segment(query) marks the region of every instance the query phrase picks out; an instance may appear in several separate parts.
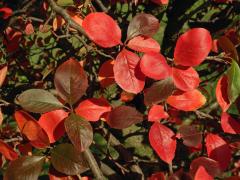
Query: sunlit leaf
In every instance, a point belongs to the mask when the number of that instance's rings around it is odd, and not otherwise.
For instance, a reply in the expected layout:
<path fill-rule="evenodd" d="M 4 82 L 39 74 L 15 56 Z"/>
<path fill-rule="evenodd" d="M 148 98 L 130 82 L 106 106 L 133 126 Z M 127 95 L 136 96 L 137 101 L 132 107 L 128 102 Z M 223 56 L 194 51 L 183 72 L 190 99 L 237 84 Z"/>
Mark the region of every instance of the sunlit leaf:
<path fill-rule="evenodd" d="M 149 37 L 141 36 L 137 36 L 135 37 L 128 42 L 127 46 L 132 49 L 136 51 L 147 53 L 153 53 L 151 52 L 159 53 L 160 51 L 160 46 L 157 41 Z"/>
<path fill-rule="evenodd" d="M 148 115 L 148 121 L 150 121 L 154 122 L 154 121 L 158 122 L 162 119 L 165 119 L 169 117 L 168 113 L 164 111 L 164 107 L 161 105 L 153 105 L 150 109 Z"/>
<path fill-rule="evenodd" d="M 175 155 L 176 145 L 176 141 L 174 138 L 175 135 L 172 130 L 158 122 L 155 122 L 151 127 L 149 133 L 149 140 L 151 145 L 161 159 L 165 162 L 169 164 L 171 164 L 173 159 Z"/>
<path fill-rule="evenodd" d="M 91 99 L 87 99 L 81 102 L 80 103 L 75 110 L 78 115 L 82 117 L 86 120 L 91 121 L 98 121 L 104 113 L 111 111 L 111 107 L 107 100 L 103 98 L 89 98 Z"/>
<path fill-rule="evenodd" d="M 177 91 L 175 91 L 173 95 L 169 96 L 167 99 L 167 103 L 173 107 L 180 110 L 185 111 L 193 111 L 198 109 L 203 106 L 206 102 L 206 100 L 205 96 L 203 96 L 201 92 L 196 89 L 193 89 L 195 90 L 185 92 Z"/>
<path fill-rule="evenodd" d="M 120 87 L 124 90 L 128 92 L 136 94 L 142 91 L 144 87 L 145 83 L 145 77 L 140 70 L 139 65 L 140 58 L 135 54 L 132 52 L 125 49 L 123 49 L 118 55 L 116 59 L 113 67 L 114 75 L 115 80 Z"/>
<path fill-rule="evenodd" d="M 197 72 L 194 68 L 191 67 L 183 68 L 178 67 L 176 68 L 173 67 L 172 69 L 173 79 L 175 86 L 179 89 L 183 91 L 189 91 L 194 89 L 198 87 L 200 82 L 200 80 L 199 76 Z"/>
<path fill-rule="evenodd" d="M 159 53 L 146 53 L 148 54 L 144 54 L 140 62 L 140 66 L 142 73 L 151 78 L 157 80 L 161 80 L 166 78 L 170 76 L 171 74 L 171 69 L 169 65 L 168 65 L 164 56 Z"/>
<path fill-rule="evenodd" d="M 0 69 L 0 88 L 2 86 L 6 77 L 8 70 L 8 66 L 7 65 L 3 67 Z"/>
<path fill-rule="evenodd" d="M 121 44 L 121 30 L 116 22 L 108 15 L 102 12 L 95 12 L 87 15 L 83 21 L 82 25 L 85 31 L 91 40 L 100 46 L 106 48 L 108 48 Z"/>
<path fill-rule="evenodd" d="M 48 136 L 51 144 L 55 142 L 64 135 L 65 131 L 64 125 L 64 121 L 63 120 L 67 117 L 68 113 L 63 110 L 56 110 L 54 111 L 53 111 L 42 114 L 38 122 L 43 129 L 44 129 Z"/>
<path fill-rule="evenodd" d="M 196 66 L 202 63 L 207 56 L 211 50 L 212 46 L 212 39 L 209 31 L 203 28 L 194 28 L 189 30 L 179 37 L 174 51 L 174 61 L 177 65 L 188 66 Z"/>

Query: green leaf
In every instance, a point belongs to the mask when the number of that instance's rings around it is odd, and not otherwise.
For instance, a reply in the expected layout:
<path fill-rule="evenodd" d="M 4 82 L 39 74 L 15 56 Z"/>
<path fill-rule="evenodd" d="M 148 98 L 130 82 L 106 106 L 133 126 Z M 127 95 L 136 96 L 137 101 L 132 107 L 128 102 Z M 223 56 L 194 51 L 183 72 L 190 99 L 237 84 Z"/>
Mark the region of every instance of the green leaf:
<path fill-rule="evenodd" d="M 78 152 L 71 144 L 60 144 L 51 151 L 51 162 L 54 168 L 58 171 L 68 175 L 76 175 L 81 173 L 87 170 L 88 168 L 87 161 L 83 159 L 83 154 Z"/>
<path fill-rule="evenodd" d="M 23 107 L 22 108 L 28 111 L 36 113 L 43 113 L 58 109 L 63 108 L 64 106 L 56 97 L 49 92 L 45 90 L 39 89 L 31 89 L 25 91 L 18 96 L 16 100 L 19 105 Z"/>
<path fill-rule="evenodd" d="M 132 125 L 140 122 L 143 121 L 143 115 L 134 108 L 129 106 L 121 106 L 117 107 L 110 112 L 109 117 L 107 120 L 107 122 L 111 128 L 119 129 L 123 129 L 128 127 Z"/>
<path fill-rule="evenodd" d="M 90 123 L 79 116 L 73 113 L 65 120 L 65 122 L 64 123 L 66 132 L 67 132 L 69 138 L 75 147 L 79 152 L 81 152 L 88 148 L 92 143 L 93 139 L 93 131 Z"/>
<path fill-rule="evenodd" d="M 231 67 L 229 68 L 227 73 L 228 81 L 228 96 L 229 100 L 231 103 L 235 102 L 235 101 L 238 97 L 240 94 L 240 70 L 239 65 L 235 62 L 237 61 L 232 61 Z"/>
<path fill-rule="evenodd" d="M 12 161 L 7 169 L 5 174 L 4 176 L 4 180 L 31 180 L 37 180 L 39 175 L 41 172 L 42 168 L 45 158 L 44 156 L 23 156 L 14 161 Z"/>
<path fill-rule="evenodd" d="M 144 102 L 146 106 L 149 106 L 153 104 L 157 104 L 167 99 L 173 92 L 175 88 L 174 84 L 173 83 L 172 78 L 166 78 L 166 79 L 159 81 L 155 83 L 149 88 L 145 90 L 144 97 Z"/>
<path fill-rule="evenodd" d="M 69 6 L 74 5 L 74 1 L 72 0 L 57 0 L 57 4 L 60 6 Z"/>
<path fill-rule="evenodd" d="M 72 105 L 78 101 L 85 93 L 86 90 L 88 86 L 88 81 L 87 76 L 85 72 L 79 63 L 79 62 L 72 58 L 71 58 L 65 62 L 58 67 L 55 74 L 54 81 L 55 86 L 58 93 L 61 98 L 67 102 Z"/>

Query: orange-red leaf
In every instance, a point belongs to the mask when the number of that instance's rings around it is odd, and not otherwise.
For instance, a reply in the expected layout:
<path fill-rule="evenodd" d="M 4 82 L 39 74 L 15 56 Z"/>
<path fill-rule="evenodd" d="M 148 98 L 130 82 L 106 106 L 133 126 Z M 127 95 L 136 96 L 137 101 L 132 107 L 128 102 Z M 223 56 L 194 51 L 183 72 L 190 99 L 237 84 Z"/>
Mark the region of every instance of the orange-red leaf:
<path fill-rule="evenodd" d="M 142 73 L 149 77 L 156 80 L 161 80 L 166 78 L 170 76 L 171 72 L 171 68 L 169 66 L 166 62 L 166 60 L 163 55 L 162 55 L 159 53 L 147 53 L 149 54 L 144 54 L 140 62 L 140 66 Z"/>
<path fill-rule="evenodd" d="M 240 134 L 240 122 L 231 117 L 228 113 L 224 112 L 223 112 L 221 116 L 221 126 L 223 130 L 225 133 L 236 134 Z"/>
<path fill-rule="evenodd" d="M 177 65 L 188 66 L 196 66 L 202 63 L 209 53 L 212 47 L 212 39 L 209 31 L 203 28 L 193 28 L 181 35 L 177 41 L 177 42 L 174 53 L 174 60 Z"/>
<path fill-rule="evenodd" d="M 18 158 L 18 154 L 14 151 L 12 147 L 5 143 L 4 141 L 0 140 L 0 153 L 7 159 L 13 161 L 11 160 L 16 160 Z"/>
<path fill-rule="evenodd" d="M 217 101 L 221 108 L 222 108 L 223 112 L 226 112 L 230 106 L 230 102 L 228 98 L 228 92 L 227 94 L 228 88 L 228 79 L 226 75 L 223 75 L 218 81 L 216 88 L 216 97 Z"/>
<path fill-rule="evenodd" d="M 115 83 L 114 77 L 113 66 L 114 62 L 113 60 L 109 60 L 105 62 L 101 65 L 98 75 L 98 80 L 100 81 L 100 85 L 104 88 L 114 83 Z"/>
<path fill-rule="evenodd" d="M 206 100 L 205 96 L 203 96 L 201 92 L 196 89 L 193 89 L 195 90 L 185 92 L 177 91 L 174 92 L 174 94 L 168 97 L 167 102 L 169 104 L 177 109 L 184 111 L 193 111 L 198 109 L 203 106 L 206 102 Z"/>
<path fill-rule="evenodd" d="M 168 113 L 164 111 L 164 107 L 161 105 L 153 105 L 149 111 L 148 116 L 148 121 L 152 121 L 152 122 L 156 121 L 158 122 L 162 119 L 168 118 L 169 117 Z"/>
<path fill-rule="evenodd" d="M 172 161 L 175 155 L 176 145 L 176 141 L 173 136 L 175 135 L 172 130 L 167 127 L 163 125 L 158 122 L 155 122 L 151 127 L 149 133 L 149 140 L 151 145 L 158 155 L 162 160 L 169 164 L 173 162 Z"/>
<path fill-rule="evenodd" d="M 22 134 L 30 141 L 31 145 L 37 148 L 46 148 L 48 145 L 49 147 L 49 139 L 46 132 L 45 132 L 34 118 L 26 112 L 22 111 L 16 111 L 14 114 L 15 119 Z"/>
<path fill-rule="evenodd" d="M 147 53 L 156 52 L 154 53 L 159 53 L 160 51 L 160 46 L 157 41 L 152 38 L 144 36 L 137 36 L 135 37 L 128 42 L 127 46 L 132 49 L 136 51 Z"/>
<path fill-rule="evenodd" d="M 51 144 L 55 142 L 64 135 L 65 131 L 64 125 L 64 121 L 63 120 L 67 117 L 68 113 L 63 110 L 55 110 L 53 111 L 52 111 L 42 114 L 38 122 L 40 125 L 46 132 L 49 138 Z"/>
<path fill-rule="evenodd" d="M 107 100 L 103 98 L 91 98 L 83 101 L 79 104 L 75 110 L 78 115 L 85 119 L 89 121 L 98 121 L 104 113 L 109 112 L 111 111 L 111 107 Z"/>
<path fill-rule="evenodd" d="M 200 80 L 199 76 L 197 72 L 194 68 L 190 67 L 180 68 L 181 67 L 175 68 L 173 66 L 172 71 L 173 77 L 173 81 L 174 83 L 177 88 L 183 91 L 189 91 L 194 89 L 198 87 L 200 82 Z"/>
<path fill-rule="evenodd" d="M 199 166 L 199 167 L 195 175 L 194 180 L 204 180 L 202 179 L 207 180 L 213 180 L 214 178 L 210 175 L 208 173 L 204 167 L 205 166 Z"/>
<path fill-rule="evenodd" d="M 223 170 L 223 171 L 228 168 L 229 165 L 231 160 L 231 150 L 228 144 L 219 136 L 215 134 L 209 133 L 206 137 L 206 145 L 208 157 L 215 160 L 219 163 L 221 170 Z"/>
<path fill-rule="evenodd" d="M 6 77 L 8 70 L 8 66 L 7 65 L 5 66 L 0 69 L 0 87 L 1 87 Z"/>
<path fill-rule="evenodd" d="M 83 21 L 82 25 L 85 31 L 91 40 L 93 41 L 100 46 L 107 48 L 115 46 L 119 44 L 121 44 L 121 31 L 118 25 L 111 17 L 106 14 L 102 12 L 94 12 L 96 13 L 91 13 L 87 15 Z"/>
<path fill-rule="evenodd" d="M 124 90 L 128 92 L 136 94 L 142 91 L 144 87 L 145 83 L 145 77 L 140 70 L 138 66 L 139 64 L 140 59 L 137 55 L 132 52 L 125 49 L 123 49 L 118 55 L 114 64 L 113 70 L 114 72 L 114 76 L 115 80 L 120 87 Z"/>

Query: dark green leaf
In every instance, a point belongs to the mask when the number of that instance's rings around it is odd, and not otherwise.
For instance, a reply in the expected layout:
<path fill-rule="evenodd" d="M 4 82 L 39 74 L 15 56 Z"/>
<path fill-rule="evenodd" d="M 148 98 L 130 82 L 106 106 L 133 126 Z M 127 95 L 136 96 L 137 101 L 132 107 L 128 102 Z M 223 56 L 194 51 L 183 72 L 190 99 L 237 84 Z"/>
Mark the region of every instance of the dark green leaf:
<path fill-rule="evenodd" d="M 42 156 L 23 156 L 14 161 L 12 161 L 7 169 L 5 174 L 4 176 L 4 180 L 37 180 L 39 175 L 41 172 L 43 163 L 45 158 Z"/>
<path fill-rule="evenodd" d="M 132 125 L 140 122 L 143 121 L 143 115 L 134 108 L 129 106 L 120 106 L 118 107 L 117 107 L 111 111 L 108 120 L 107 118 L 107 123 L 108 123 L 110 127 L 117 129 L 123 129 L 128 127 Z"/>
<path fill-rule="evenodd" d="M 43 113 L 58 109 L 63 108 L 64 106 L 56 97 L 49 92 L 45 90 L 41 89 L 31 89 L 25 91 L 18 96 L 16 100 L 17 100 L 17 103 L 23 108 L 28 111 L 36 113 Z"/>
<path fill-rule="evenodd" d="M 87 170 L 88 168 L 87 162 L 84 159 L 82 153 L 80 153 L 70 144 L 60 144 L 51 151 L 51 162 L 54 168 L 58 171 L 68 175 L 76 175 L 81 173 Z"/>
<path fill-rule="evenodd" d="M 65 120 L 64 125 L 65 123 L 65 128 L 69 138 L 77 150 L 81 152 L 88 148 L 91 144 L 93 140 L 93 131 L 90 123 L 79 116 L 73 113 Z"/>
<path fill-rule="evenodd" d="M 149 106 L 153 104 L 157 104 L 164 101 L 165 100 L 171 95 L 175 88 L 174 84 L 173 83 L 172 78 L 169 78 L 162 80 L 155 83 L 149 88 L 145 90 L 144 97 L 144 101 L 145 105 Z"/>
<path fill-rule="evenodd" d="M 84 95 L 86 90 L 88 86 L 88 81 L 85 72 L 79 63 L 79 62 L 72 58 L 71 58 L 65 62 L 58 67 L 56 73 L 55 72 L 54 82 L 56 89 L 61 98 L 67 102 L 72 105 L 75 103 Z"/>
<path fill-rule="evenodd" d="M 150 14 L 140 13 L 133 18 L 128 27 L 127 34 L 127 39 L 129 40 L 136 36 L 141 35 L 149 36 L 150 37 L 152 36 L 158 31 L 159 27 L 159 22 L 157 18 Z"/>
<path fill-rule="evenodd" d="M 240 70 L 239 65 L 235 62 L 237 61 L 232 61 L 231 67 L 229 69 L 227 73 L 228 81 L 228 96 L 229 100 L 231 103 L 235 102 L 235 101 L 238 97 L 240 94 Z"/>

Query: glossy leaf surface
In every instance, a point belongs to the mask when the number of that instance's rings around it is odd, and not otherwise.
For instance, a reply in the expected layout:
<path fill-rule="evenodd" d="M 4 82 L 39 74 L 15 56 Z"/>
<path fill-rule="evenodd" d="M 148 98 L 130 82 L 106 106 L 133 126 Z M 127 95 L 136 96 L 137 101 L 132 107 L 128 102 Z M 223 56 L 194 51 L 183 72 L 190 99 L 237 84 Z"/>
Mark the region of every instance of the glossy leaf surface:
<path fill-rule="evenodd" d="M 188 66 L 196 66 L 202 63 L 209 53 L 212 47 L 212 39 L 209 31 L 203 28 L 194 28 L 189 30 L 179 37 L 174 51 L 174 61 L 177 65 Z"/>
<path fill-rule="evenodd" d="M 91 40 L 100 46 L 105 48 L 109 48 L 115 46 L 119 44 L 121 44 L 121 31 L 117 23 L 108 15 L 102 12 L 94 12 L 96 13 L 91 13 L 86 16 L 83 21 L 82 25 L 85 31 Z"/>
<path fill-rule="evenodd" d="M 114 76 L 115 80 L 120 87 L 124 90 L 128 92 L 136 94 L 142 91 L 144 87 L 145 83 L 145 77 L 140 70 L 138 66 L 139 64 L 140 58 L 134 53 L 125 49 L 123 49 L 118 55 L 115 61 L 113 69 L 114 73 Z"/>
<path fill-rule="evenodd" d="M 171 164 L 173 159 L 175 155 L 176 145 L 176 140 L 174 139 L 174 135 L 175 135 L 172 130 L 165 126 L 157 122 L 155 122 L 151 127 L 149 133 L 149 140 L 151 145 L 161 159 L 165 162 L 169 164 Z"/>

